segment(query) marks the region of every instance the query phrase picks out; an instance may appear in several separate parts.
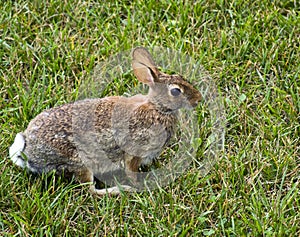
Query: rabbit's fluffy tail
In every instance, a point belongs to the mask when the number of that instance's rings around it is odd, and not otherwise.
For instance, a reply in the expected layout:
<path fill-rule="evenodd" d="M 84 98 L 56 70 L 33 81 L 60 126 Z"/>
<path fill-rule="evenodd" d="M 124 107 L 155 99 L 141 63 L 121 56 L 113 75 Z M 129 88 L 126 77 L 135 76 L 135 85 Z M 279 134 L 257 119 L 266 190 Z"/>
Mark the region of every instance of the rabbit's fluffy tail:
<path fill-rule="evenodd" d="M 18 133 L 15 138 L 14 142 L 10 148 L 9 149 L 9 155 L 12 161 L 17 165 L 23 168 L 27 165 L 22 157 L 21 152 L 23 152 L 25 148 L 25 140 L 24 136 L 20 133 Z"/>

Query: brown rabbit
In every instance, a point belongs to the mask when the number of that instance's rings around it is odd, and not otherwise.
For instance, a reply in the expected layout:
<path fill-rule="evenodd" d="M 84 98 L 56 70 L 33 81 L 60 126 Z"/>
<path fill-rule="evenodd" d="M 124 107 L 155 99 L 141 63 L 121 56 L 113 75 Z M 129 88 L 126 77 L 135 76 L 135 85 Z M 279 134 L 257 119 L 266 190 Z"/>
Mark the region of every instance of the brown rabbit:
<path fill-rule="evenodd" d="M 149 86 L 149 91 L 147 95 L 137 95 L 130 97 L 115 96 L 96 99 L 87 99 L 46 110 L 30 122 L 28 128 L 22 133 L 17 134 L 14 142 L 9 151 L 12 161 L 17 165 L 23 168 L 27 167 L 30 171 L 38 173 L 53 171 L 75 175 L 81 182 L 91 182 L 91 192 L 101 195 L 106 193 L 118 194 L 121 189 L 129 191 L 135 189 L 127 185 L 120 185 L 105 189 L 96 189 L 94 182 L 96 177 L 102 177 L 106 179 L 105 174 L 110 174 L 112 180 L 124 169 L 125 178 L 130 178 L 134 181 L 140 166 L 150 164 L 160 153 L 173 135 L 177 120 L 177 113 L 180 108 L 194 108 L 201 99 L 201 94 L 179 75 L 170 75 L 160 72 L 154 62 L 149 52 L 144 47 L 138 47 L 132 53 L 133 61 L 132 65 L 134 73 L 139 81 Z M 122 179 L 117 181 L 122 183 Z"/>

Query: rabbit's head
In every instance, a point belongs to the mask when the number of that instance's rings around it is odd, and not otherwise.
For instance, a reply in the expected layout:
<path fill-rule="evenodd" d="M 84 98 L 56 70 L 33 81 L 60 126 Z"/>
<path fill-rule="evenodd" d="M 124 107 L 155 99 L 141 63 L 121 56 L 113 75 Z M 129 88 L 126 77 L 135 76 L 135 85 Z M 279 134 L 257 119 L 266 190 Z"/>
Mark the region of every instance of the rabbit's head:
<path fill-rule="evenodd" d="M 192 86 L 189 82 L 185 81 L 183 77 L 179 75 L 171 75 L 160 72 L 154 62 L 150 54 L 146 49 L 142 47 L 138 47 L 132 52 L 133 59 L 132 68 L 133 66 L 134 73 L 138 80 L 145 84 L 149 85 L 149 90 L 148 97 L 149 101 L 154 104 L 156 108 L 162 112 L 167 113 L 171 113 L 176 111 L 181 108 L 192 108 L 196 106 L 201 101 L 202 97 L 199 91 Z"/>

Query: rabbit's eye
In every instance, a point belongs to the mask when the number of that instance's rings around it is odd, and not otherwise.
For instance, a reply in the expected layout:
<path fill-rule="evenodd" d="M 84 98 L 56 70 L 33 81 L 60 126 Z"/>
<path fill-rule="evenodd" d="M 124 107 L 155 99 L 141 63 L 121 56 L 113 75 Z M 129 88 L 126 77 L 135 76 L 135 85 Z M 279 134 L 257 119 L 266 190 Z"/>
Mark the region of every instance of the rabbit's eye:
<path fill-rule="evenodd" d="M 178 88 L 172 88 L 170 91 L 172 96 L 176 96 L 175 97 L 180 95 L 181 94 L 181 90 Z"/>

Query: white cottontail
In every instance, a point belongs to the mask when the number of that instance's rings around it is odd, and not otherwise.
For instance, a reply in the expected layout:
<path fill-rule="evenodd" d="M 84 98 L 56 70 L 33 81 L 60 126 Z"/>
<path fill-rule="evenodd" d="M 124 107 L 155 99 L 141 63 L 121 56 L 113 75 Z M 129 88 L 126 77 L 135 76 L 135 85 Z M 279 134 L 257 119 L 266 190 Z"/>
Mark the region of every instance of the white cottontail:
<path fill-rule="evenodd" d="M 117 96 L 94 99 L 87 99 L 46 110 L 33 119 L 25 131 L 16 135 L 13 145 L 9 149 L 10 157 L 15 164 L 23 168 L 27 167 L 32 172 L 41 173 L 55 170 L 58 174 L 62 172 L 74 175 L 81 182 L 91 182 L 91 192 L 101 195 L 107 193 L 116 194 L 120 193 L 120 188 L 129 191 L 134 188 L 126 185 L 116 186 L 105 189 L 96 189 L 94 182 L 96 174 L 124 170 L 125 176 L 133 179 L 140 166 L 150 164 L 160 153 L 173 135 L 177 120 L 177 113 L 180 108 L 194 108 L 202 98 L 200 93 L 193 86 L 178 75 L 170 75 L 160 72 L 154 62 L 149 52 L 144 47 L 137 47 L 132 54 L 133 60 L 132 65 L 134 73 L 139 81 L 149 86 L 149 91 L 147 95 L 137 95 L 130 97 Z"/>

